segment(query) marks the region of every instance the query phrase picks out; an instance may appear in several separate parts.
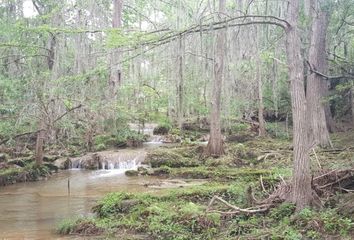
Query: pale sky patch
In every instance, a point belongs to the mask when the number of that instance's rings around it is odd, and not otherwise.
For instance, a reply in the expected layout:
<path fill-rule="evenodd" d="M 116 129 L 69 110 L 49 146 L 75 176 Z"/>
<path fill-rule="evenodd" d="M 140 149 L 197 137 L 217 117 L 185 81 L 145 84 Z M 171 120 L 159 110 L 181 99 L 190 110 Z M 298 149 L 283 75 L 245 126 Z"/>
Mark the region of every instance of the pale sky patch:
<path fill-rule="evenodd" d="M 23 3 L 23 11 L 24 17 L 29 18 L 33 17 L 37 15 L 38 15 L 38 13 L 35 8 L 32 2 L 33 1 L 27 0 L 25 0 Z"/>

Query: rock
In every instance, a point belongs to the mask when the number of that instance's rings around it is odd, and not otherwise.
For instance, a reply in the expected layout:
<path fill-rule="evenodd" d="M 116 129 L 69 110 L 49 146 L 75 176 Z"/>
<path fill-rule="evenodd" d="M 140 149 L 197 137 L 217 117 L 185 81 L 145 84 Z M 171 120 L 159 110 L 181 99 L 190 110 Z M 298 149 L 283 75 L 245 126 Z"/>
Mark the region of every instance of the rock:
<path fill-rule="evenodd" d="M 166 126 L 164 125 L 160 125 L 156 127 L 153 130 L 153 134 L 156 135 L 167 135 L 170 130 L 170 128 L 167 124 Z"/>
<path fill-rule="evenodd" d="M 139 174 L 140 173 L 136 170 L 129 170 L 125 172 L 125 175 L 130 177 L 133 176 L 138 176 Z"/>
<path fill-rule="evenodd" d="M 59 169 L 68 169 L 70 167 L 71 163 L 70 159 L 68 158 L 60 158 L 56 160 L 53 163 L 53 165 Z"/>
<path fill-rule="evenodd" d="M 141 167 L 138 167 L 137 171 L 138 171 L 140 175 L 148 175 L 148 169 L 144 167 L 140 166 Z"/>
<path fill-rule="evenodd" d="M 143 142 L 138 140 L 127 140 L 127 146 L 130 147 L 141 147 L 143 146 Z"/>
<path fill-rule="evenodd" d="M 81 157 L 72 158 L 68 159 L 70 160 L 72 164 L 71 164 L 73 168 L 81 168 L 90 170 L 94 170 L 99 169 L 100 157 L 98 153 L 91 153 Z"/>

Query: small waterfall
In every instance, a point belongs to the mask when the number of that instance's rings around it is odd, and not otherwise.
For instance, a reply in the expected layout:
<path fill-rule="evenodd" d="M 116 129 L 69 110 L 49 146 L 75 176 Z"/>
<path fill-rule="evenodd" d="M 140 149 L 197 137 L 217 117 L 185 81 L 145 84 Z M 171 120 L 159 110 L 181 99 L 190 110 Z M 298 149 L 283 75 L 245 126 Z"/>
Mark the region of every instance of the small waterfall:
<path fill-rule="evenodd" d="M 95 153 L 88 154 L 84 156 L 70 159 L 71 161 L 71 169 L 80 169 L 101 170 L 130 170 L 137 169 L 141 162 L 143 162 L 145 158 L 145 151 L 139 150 L 141 151 L 131 150 L 121 150 L 116 152 L 112 151 L 106 151 Z"/>
<path fill-rule="evenodd" d="M 161 144 L 162 142 L 163 136 L 158 135 L 154 135 L 153 132 L 154 128 L 158 126 L 157 124 L 149 123 L 145 124 L 144 128 L 142 129 L 140 128 L 142 127 L 137 124 L 130 123 L 129 126 L 131 130 L 134 130 L 138 132 L 140 131 L 142 133 L 149 136 L 148 144 Z"/>

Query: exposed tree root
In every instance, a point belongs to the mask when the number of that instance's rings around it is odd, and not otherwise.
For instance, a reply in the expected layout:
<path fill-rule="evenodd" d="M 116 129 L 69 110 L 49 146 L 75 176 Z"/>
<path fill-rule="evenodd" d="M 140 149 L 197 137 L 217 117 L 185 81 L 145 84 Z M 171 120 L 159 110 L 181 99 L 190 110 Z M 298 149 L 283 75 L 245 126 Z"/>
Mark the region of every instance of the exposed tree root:
<path fill-rule="evenodd" d="M 291 194 L 292 190 L 291 184 L 282 179 L 276 188 L 266 199 L 259 201 L 254 198 L 253 194 L 248 191 L 248 195 L 252 196 L 252 201 L 250 202 L 256 205 L 248 208 L 241 208 L 230 203 L 218 196 L 213 196 L 208 205 L 207 212 L 215 212 L 224 215 L 253 214 L 266 212 L 270 209 L 284 202 L 291 202 L 292 198 Z M 322 208 L 322 203 L 320 198 L 325 198 L 333 195 L 337 192 L 349 193 L 354 191 L 354 169 L 349 169 L 343 170 L 320 171 L 319 176 L 312 178 L 312 186 L 313 192 L 312 207 Z M 212 207 L 215 202 L 220 202 L 230 210 L 213 210 Z M 262 179 L 261 180 L 262 191 L 266 191 Z"/>
<path fill-rule="evenodd" d="M 265 212 L 269 210 L 269 208 L 273 205 L 269 204 L 265 204 L 254 207 L 246 208 L 247 209 L 240 208 L 236 206 L 229 203 L 223 199 L 217 196 L 213 196 L 213 197 L 209 203 L 208 205 L 207 212 L 215 212 L 219 213 L 223 215 L 234 215 L 242 213 L 247 214 L 251 214 Z M 231 211 L 224 211 L 212 210 L 211 208 L 215 201 L 221 202 L 224 205 L 233 210 Z"/>

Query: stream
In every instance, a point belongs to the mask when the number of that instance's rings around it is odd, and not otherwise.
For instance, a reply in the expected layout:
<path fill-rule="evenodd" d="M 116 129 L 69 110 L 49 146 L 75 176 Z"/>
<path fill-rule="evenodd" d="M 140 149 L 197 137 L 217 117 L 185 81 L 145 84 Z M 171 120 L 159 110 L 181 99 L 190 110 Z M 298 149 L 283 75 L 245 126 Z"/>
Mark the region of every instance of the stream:
<path fill-rule="evenodd" d="M 65 239 L 55 234 L 55 230 L 61 220 L 89 214 L 95 202 L 109 192 L 119 191 L 132 192 L 143 192 L 154 191 L 141 185 L 143 183 L 151 179 L 151 177 L 126 177 L 120 170 L 113 170 L 109 171 L 105 170 L 97 171 L 73 170 L 66 170 L 54 175 L 47 181 L 20 183 L 0 188 L 0 239 Z M 68 178 L 70 178 L 70 196 L 68 192 Z"/>
<path fill-rule="evenodd" d="M 55 231 L 59 223 L 64 219 L 70 219 L 91 214 L 91 208 L 95 205 L 96 201 L 108 193 L 118 191 L 133 192 L 152 192 L 156 190 L 144 187 L 143 184 L 152 180 L 155 178 L 142 176 L 134 177 L 129 177 L 125 176 L 124 172 L 129 169 L 136 169 L 139 164 L 135 159 L 129 159 L 130 154 L 134 157 L 136 150 L 124 149 L 119 156 L 119 164 L 109 163 L 99 170 L 93 171 L 78 169 L 64 170 L 52 175 L 48 180 L 35 182 L 19 183 L 3 187 L 0 187 L 0 239 L 79 239 L 81 238 L 71 236 L 65 237 L 58 235 Z M 149 143 L 142 149 L 138 150 L 145 152 L 146 148 L 160 145 L 155 143 Z M 68 181 L 70 178 L 70 192 L 69 194 Z"/>

